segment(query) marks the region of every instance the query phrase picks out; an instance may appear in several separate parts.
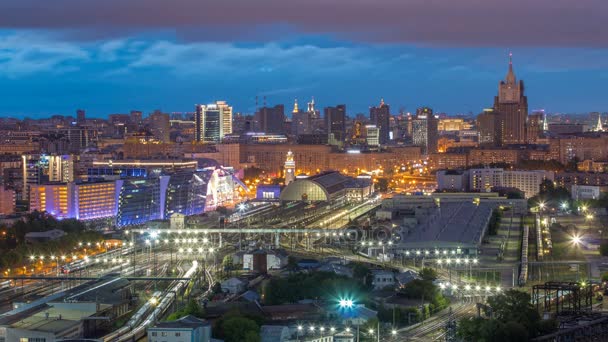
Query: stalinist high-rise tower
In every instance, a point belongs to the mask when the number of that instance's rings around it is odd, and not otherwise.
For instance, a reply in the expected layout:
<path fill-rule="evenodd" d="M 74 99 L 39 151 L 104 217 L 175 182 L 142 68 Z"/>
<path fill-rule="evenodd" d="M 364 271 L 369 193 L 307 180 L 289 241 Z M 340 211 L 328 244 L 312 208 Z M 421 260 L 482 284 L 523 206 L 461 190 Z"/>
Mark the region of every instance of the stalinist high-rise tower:
<path fill-rule="evenodd" d="M 494 104 L 494 111 L 498 114 L 500 125 L 496 128 L 500 130 L 497 135 L 500 139 L 500 145 L 521 144 L 526 143 L 526 122 L 528 114 L 528 107 L 527 98 L 524 94 L 524 83 L 520 80 L 518 83 L 513 70 L 512 57 L 511 53 L 509 56 L 509 67 L 506 79 L 499 82 L 499 87 L 498 96 L 495 97 Z"/>

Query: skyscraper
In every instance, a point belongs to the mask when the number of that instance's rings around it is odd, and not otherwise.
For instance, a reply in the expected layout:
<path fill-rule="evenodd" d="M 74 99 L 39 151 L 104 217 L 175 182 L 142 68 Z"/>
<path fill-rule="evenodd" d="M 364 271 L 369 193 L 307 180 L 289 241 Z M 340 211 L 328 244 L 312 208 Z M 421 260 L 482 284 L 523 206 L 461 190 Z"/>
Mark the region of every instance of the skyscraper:
<path fill-rule="evenodd" d="M 81 109 L 79 109 L 76 111 L 77 115 L 77 120 L 76 120 L 78 125 L 82 125 L 86 123 L 85 110 Z"/>
<path fill-rule="evenodd" d="M 534 112 L 527 117 L 526 131 L 527 137 L 527 143 L 532 144 L 536 144 L 538 139 L 542 136 L 544 124 L 544 112 Z"/>
<path fill-rule="evenodd" d="M 232 107 L 228 105 L 225 101 L 217 101 L 213 104 L 203 105 L 196 105 L 195 124 L 195 139 L 197 142 L 212 143 L 217 143 L 221 141 L 226 134 L 232 134 Z"/>
<path fill-rule="evenodd" d="M 512 56 L 510 53 L 509 58 L 509 67 L 506 79 L 499 82 L 498 94 L 495 98 L 494 103 L 494 109 L 499 115 L 503 129 L 501 139 L 501 145 L 518 144 L 522 144 L 526 142 L 526 121 L 528 113 L 528 109 L 527 98 L 524 94 L 524 84 L 521 80 L 517 82 L 513 69 L 512 60 Z"/>
<path fill-rule="evenodd" d="M 256 114 L 257 129 L 265 133 L 275 133 L 280 134 L 284 133 L 283 124 L 285 120 L 284 109 L 284 105 L 280 104 L 273 107 L 264 107 L 260 108 Z"/>
<path fill-rule="evenodd" d="M 155 138 L 164 143 L 170 142 L 170 121 L 169 114 L 163 113 L 159 110 L 155 110 L 149 117 L 149 121 L 150 129 Z"/>
<path fill-rule="evenodd" d="M 345 138 L 346 126 L 346 107 L 343 103 L 334 107 L 326 107 L 324 110 L 324 114 L 330 143 L 332 140 L 339 144 L 343 143 Z"/>
<path fill-rule="evenodd" d="M 412 126 L 413 144 L 421 147 L 422 152 L 425 154 L 433 153 L 437 152 L 438 130 L 438 119 L 433 114 L 433 109 L 426 107 L 418 108 L 417 110 L 416 118 L 413 119 Z"/>
<path fill-rule="evenodd" d="M 385 104 L 383 99 L 381 99 L 381 104 L 377 107 L 370 107 L 370 117 L 371 123 L 375 125 L 379 130 L 379 142 L 382 146 L 389 142 L 390 118 L 390 112 L 389 105 Z"/>
<path fill-rule="evenodd" d="M 482 113 L 477 116 L 477 121 L 478 141 L 481 146 L 486 146 L 491 147 L 498 146 L 501 144 L 502 130 L 502 122 L 500 116 L 492 108 L 486 109 Z"/>

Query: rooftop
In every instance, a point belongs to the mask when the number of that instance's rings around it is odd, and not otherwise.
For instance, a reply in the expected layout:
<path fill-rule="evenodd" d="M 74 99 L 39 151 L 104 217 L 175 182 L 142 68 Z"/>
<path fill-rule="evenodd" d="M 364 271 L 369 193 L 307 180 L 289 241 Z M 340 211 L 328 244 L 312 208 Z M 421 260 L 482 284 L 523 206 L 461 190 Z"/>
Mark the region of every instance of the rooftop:
<path fill-rule="evenodd" d="M 440 207 L 435 208 L 434 212 L 423 220 L 411 233 L 404 238 L 401 244 L 428 242 L 443 242 L 461 244 L 468 244 L 476 246 L 480 244 L 494 207 L 492 204 L 483 202 L 478 205 L 469 201 L 461 202 L 442 202 Z"/>
<path fill-rule="evenodd" d="M 160 322 L 150 329 L 160 329 L 169 328 L 176 329 L 174 328 L 191 329 L 195 329 L 202 326 L 208 326 L 211 324 L 207 321 L 191 315 L 188 315 L 174 321 L 170 321 Z"/>

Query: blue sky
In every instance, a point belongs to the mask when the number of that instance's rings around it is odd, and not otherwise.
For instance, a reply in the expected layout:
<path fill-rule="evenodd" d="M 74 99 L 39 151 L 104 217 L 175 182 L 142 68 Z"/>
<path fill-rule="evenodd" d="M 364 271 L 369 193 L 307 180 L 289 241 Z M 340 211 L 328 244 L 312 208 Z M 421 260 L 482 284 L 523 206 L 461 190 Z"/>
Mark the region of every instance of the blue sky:
<path fill-rule="evenodd" d="M 187 0 L 175 1 L 181 8 L 169 10 L 166 24 L 158 25 L 156 15 L 164 9 L 157 0 L 146 2 L 153 14 L 140 19 L 128 15 L 137 8 L 122 8 L 124 13 L 98 23 L 81 19 L 91 11 L 118 10 L 123 2 L 107 1 L 109 7 L 91 8 L 71 0 L 57 0 L 51 8 L 41 8 L 31 1 L 6 0 L 0 7 L 0 46 L 0 116 L 41 117 L 56 114 L 73 114 L 77 108 L 84 108 L 91 118 L 138 109 L 147 113 L 157 108 L 167 111 L 193 111 L 194 104 L 226 99 L 239 112 L 252 112 L 255 108 L 255 96 L 267 96 L 268 104 L 284 103 L 290 109 L 295 97 L 304 104 L 312 95 L 320 107 L 346 102 L 349 114 L 366 112 L 382 98 L 397 112 L 402 106 L 407 112 L 424 105 L 449 114 L 477 112 L 492 105 L 498 82 L 506 74 L 508 54 L 512 50 L 516 75 L 524 80 L 531 109 L 543 108 L 550 112 L 607 111 L 608 54 L 606 33 L 599 34 L 595 23 L 585 24 L 584 18 L 601 20 L 606 14 L 589 15 L 606 7 L 602 2 L 582 0 L 577 8 L 567 8 L 569 2 L 538 0 L 552 6 L 549 10 L 530 7 L 531 16 L 541 9 L 548 17 L 535 22 L 533 17 L 521 19 L 522 26 L 505 33 L 499 28 L 484 30 L 488 18 L 470 25 L 463 14 L 454 26 L 437 24 L 454 19 L 447 13 L 425 18 L 426 2 L 405 0 L 420 14 L 409 18 L 413 26 L 406 26 L 385 12 L 388 23 L 382 22 L 383 16 L 371 17 L 379 25 L 371 25 L 353 9 L 346 19 L 341 19 L 339 7 L 332 14 L 338 17 L 332 25 L 325 25 L 325 9 L 319 1 L 293 1 L 293 9 L 303 13 L 295 15 L 270 0 L 260 2 L 284 14 L 266 18 L 264 12 L 248 14 L 233 11 L 225 18 L 233 25 L 202 16 L 199 21 L 208 23 L 203 27 L 194 19 L 172 20 L 194 5 Z M 569 15 L 575 28 L 548 25 Z M 509 14 L 509 8 L 500 8 L 495 14 L 490 6 L 483 10 L 499 19 Z M 392 0 L 377 0 L 375 5 L 402 6 Z M 229 0 L 234 10 L 244 8 L 242 0 Z M 475 0 L 460 0 L 465 5 L 480 6 Z M 431 21 L 427 26 L 415 26 L 416 20 Z M 308 25 L 306 10 L 316 13 Z M 40 21 L 32 11 L 47 15 Z M 28 17 L 21 13 L 31 6 Z"/>

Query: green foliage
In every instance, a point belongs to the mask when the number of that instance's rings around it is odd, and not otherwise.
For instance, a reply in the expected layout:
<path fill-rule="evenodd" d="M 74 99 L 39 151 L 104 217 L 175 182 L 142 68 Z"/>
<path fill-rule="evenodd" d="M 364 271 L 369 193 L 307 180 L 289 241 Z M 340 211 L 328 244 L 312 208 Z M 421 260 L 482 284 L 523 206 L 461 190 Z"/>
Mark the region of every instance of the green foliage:
<path fill-rule="evenodd" d="M 0 267 L 14 267 L 20 265 L 29 264 L 29 255 L 58 255 L 71 254 L 79 242 L 94 242 L 99 241 L 103 238 L 102 235 L 94 231 L 89 231 L 85 230 L 85 226 L 79 220 L 69 219 L 59 221 L 44 212 L 35 211 L 26 215 L 23 221 L 17 221 L 11 227 L 6 228 L 7 234 L 12 239 L 6 241 L 2 248 L 3 252 L 0 256 Z M 53 229 L 57 229 L 65 231 L 66 235 L 57 240 L 31 244 L 25 244 L 25 235 L 30 232 L 38 232 L 47 231 Z"/>
<path fill-rule="evenodd" d="M 601 277 L 601 281 L 604 282 L 608 282 L 608 272 L 606 272 L 602 274 Z"/>
<path fill-rule="evenodd" d="M 288 258 L 286 267 L 289 272 L 293 272 L 297 270 L 298 269 L 297 260 L 294 256 L 290 255 Z"/>
<path fill-rule="evenodd" d="M 361 263 L 355 263 L 353 267 L 353 278 L 359 280 L 369 288 L 371 285 L 372 280 L 371 277 L 371 272 L 369 268 L 365 264 Z"/>
<path fill-rule="evenodd" d="M 259 342 L 261 338 L 259 333 L 260 331 L 260 327 L 264 322 L 263 318 L 259 316 L 254 316 L 244 315 L 237 311 L 233 311 L 228 313 L 217 320 L 213 329 L 213 337 L 228 342 Z"/>
<path fill-rule="evenodd" d="M 387 323 L 392 323 L 394 317 L 395 324 L 398 326 L 405 326 L 410 324 L 414 324 L 422 320 L 422 316 L 420 311 L 416 307 L 398 308 L 390 309 L 392 308 L 386 308 L 383 306 L 381 306 L 377 308 L 378 314 L 378 318 L 380 322 Z"/>
<path fill-rule="evenodd" d="M 364 287 L 359 281 L 345 277 L 326 272 L 315 272 L 310 274 L 299 273 L 293 274 L 285 278 L 272 278 L 267 284 L 264 289 L 265 297 L 265 303 L 269 305 L 274 305 L 286 303 L 293 303 L 303 299 L 325 299 L 329 301 L 335 301 L 339 298 L 347 296 L 354 298 L 360 298 L 359 294 L 364 291 Z"/>
<path fill-rule="evenodd" d="M 460 338 L 467 341 L 526 341 L 533 337 L 551 332 L 555 327 L 555 322 L 541 322 L 540 316 L 530 302 L 530 296 L 526 293 L 515 290 L 509 290 L 502 294 L 488 298 L 488 304 L 492 309 L 492 319 L 477 318 L 460 320 L 457 333 Z"/>
<path fill-rule="evenodd" d="M 229 342 L 257 342 L 261 340 L 259 332 L 260 328 L 255 321 L 244 317 L 233 316 L 226 319 L 222 323 L 221 329 L 223 330 L 224 337 L 224 341 Z"/>
<path fill-rule="evenodd" d="M 374 189 L 377 191 L 384 192 L 388 190 L 389 182 L 388 178 L 380 177 L 375 179 L 377 181 L 374 185 Z"/>
<path fill-rule="evenodd" d="M 419 276 L 423 279 L 421 280 L 431 281 L 431 282 L 436 280 L 438 276 L 436 270 L 426 267 L 419 272 Z"/>
<path fill-rule="evenodd" d="M 199 318 L 203 318 L 205 314 L 204 310 L 200 307 L 194 299 L 191 299 L 188 303 L 185 308 L 179 311 L 177 311 L 173 313 L 167 317 L 167 321 L 173 321 L 185 316 L 190 315 L 192 315 Z"/>

